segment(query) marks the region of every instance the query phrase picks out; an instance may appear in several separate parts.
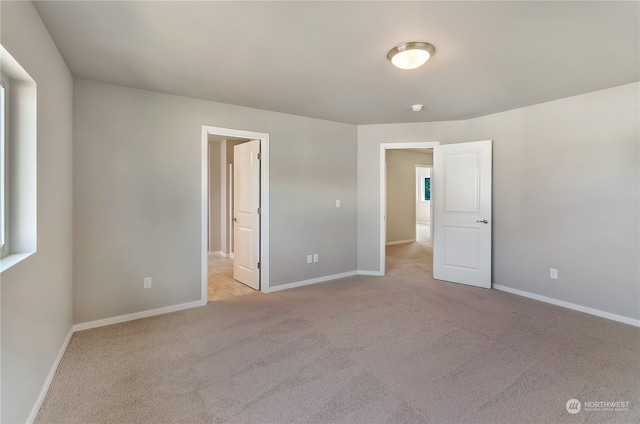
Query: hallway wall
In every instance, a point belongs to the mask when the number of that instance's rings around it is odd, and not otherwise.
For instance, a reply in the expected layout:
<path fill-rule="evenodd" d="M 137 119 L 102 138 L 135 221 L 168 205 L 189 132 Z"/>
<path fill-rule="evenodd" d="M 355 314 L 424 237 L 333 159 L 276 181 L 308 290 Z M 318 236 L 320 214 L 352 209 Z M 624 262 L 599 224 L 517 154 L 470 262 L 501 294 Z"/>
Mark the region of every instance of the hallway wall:
<path fill-rule="evenodd" d="M 432 164 L 434 158 L 429 150 L 423 153 L 404 150 L 395 150 L 391 149 L 386 151 L 387 175 L 387 243 L 393 243 L 401 241 L 415 240 L 416 236 L 416 165 L 423 164 Z"/>

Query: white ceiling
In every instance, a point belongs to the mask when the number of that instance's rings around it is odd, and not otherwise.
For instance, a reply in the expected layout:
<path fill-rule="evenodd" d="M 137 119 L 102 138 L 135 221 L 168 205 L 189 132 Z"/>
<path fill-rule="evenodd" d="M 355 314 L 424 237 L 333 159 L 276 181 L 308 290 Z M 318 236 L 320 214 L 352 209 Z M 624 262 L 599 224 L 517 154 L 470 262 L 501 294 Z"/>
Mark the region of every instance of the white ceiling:
<path fill-rule="evenodd" d="M 280 2 L 154 1 L 47 1 L 34 3 L 74 77 L 256 108 L 356 124 L 450 120 L 470 118 L 634 82 L 640 80 L 640 2 L 580 1 L 435 2 L 431 1 Z M 424 67 L 411 71 L 395 69 L 386 58 L 388 49 L 403 41 L 428 41 L 436 47 L 436 54 Z M 417 103 L 426 105 L 422 112 L 411 112 L 410 105 Z"/>

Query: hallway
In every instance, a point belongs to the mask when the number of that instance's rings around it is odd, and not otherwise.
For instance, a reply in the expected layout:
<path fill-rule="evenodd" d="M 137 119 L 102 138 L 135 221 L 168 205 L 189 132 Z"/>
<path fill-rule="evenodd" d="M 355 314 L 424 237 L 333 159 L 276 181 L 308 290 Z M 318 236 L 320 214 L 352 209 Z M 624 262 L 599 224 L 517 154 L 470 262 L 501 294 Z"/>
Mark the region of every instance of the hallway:
<path fill-rule="evenodd" d="M 416 237 L 416 242 L 406 243 L 386 246 L 386 275 L 402 277 L 406 278 L 410 277 L 422 276 L 432 278 L 433 274 L 433 239 L 430 238 L 430 226 L 421 224 L 417 226 Z"/>

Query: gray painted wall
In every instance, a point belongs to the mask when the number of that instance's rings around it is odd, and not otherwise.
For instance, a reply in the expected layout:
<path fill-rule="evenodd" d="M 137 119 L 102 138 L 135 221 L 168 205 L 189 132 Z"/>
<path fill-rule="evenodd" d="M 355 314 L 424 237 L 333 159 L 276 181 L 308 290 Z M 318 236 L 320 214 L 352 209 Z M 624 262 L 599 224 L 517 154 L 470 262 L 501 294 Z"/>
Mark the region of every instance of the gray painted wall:
<path fill-rule="evenodd" d="M 270 133 L 270 281 L 273 286 L 356 270 L 356 210 L 357 128 L 351 125 L 228 105 L 82 80 L 74 80 L 74 322 L 79 323 L 198 300 L 200 296 L 200 238 L 203 230 L 200 223 L 200 161 L 202 125 Z M 319 253 L 320 261 L 314 264 L 306 264 L 308 253 Z M 153 277 L 153 289 L 143 290 L 143 277 Z M 342 208 L 335 208 L 335 199 L 342 199 Z"/>
<path fill-rule="evenodd" d="M 72 326 L 72 77 L 32 4 L 28 2 L 2 2 L 0 33 L 1 43 L 37 83 L 37 253 L 2 273 L 0 278 L 1 318 L 1 411 L 0 421 L 4 423 L 25 422 Z"/>
<path fill-rule="evenodd" d="M 432 164 L 432 155 L 403 150 L 397 150 L 389 149 L 386 154 L 387 178 L 387 243 L 408 240 L 414 240 L 416 235 L 416 164 Z"/>
<path fill-rule="evenodd" d="M 218 252 L 222 250 L 221 228 L 222 230 L 221 216 L 221 142 L 210 142 L 209 143 L 209 235 L 209 243 L 208 248 L 209 252 Z"/>
<path fill-rule="evenodd" d="M 383 142 L 439 141 L 443 144 L 488 139 L 493 139 L 493 214 L 494 222 L 493 283 L 635 319 L 640 318 L 640 279 L 638 263 L 640 244 L 639 200 L 640 192 L 639 158 L 640 82 L 466 121 L 359 126 L 358 134 L 358 269 L 379 271 L 379 144 Z M 549 280 L 549 267 L 559 269 L 559 280 Z"/>
<path fill-rule="evenodd" d="M 220 252 L 227 254 L 232 253 L 231 242 L 231 233 L 233 230 L 232 220 L 229 212 L 229 206 L 231 199 L 231 182 L 229 172 L 229 164 L 233 164 L 234 153 L 233 149 L 235 145 L 243 143 L 249 140 L 238 140 L 222 139 L 221 141 L 219 136 L 213 138 L 210 134 L 209 149 L 209 207 L 210 213 L 209 218 L 209 252 Z M 222 203 L 221 185 L 222 177 L 222 172 L 224 172 L 226 181 L 224 205 Z M 221 211 L 224 207 L 227 219 L 225 224 L 221 220 Z M 221 234 L 221 230 L 223 225 L 225 225 L 225 239 L 223 240 Z M 225 151 L 224 165 L 222 163 L 222 152 Z M 224 166 L 224 171 L 220 168 Z"/>

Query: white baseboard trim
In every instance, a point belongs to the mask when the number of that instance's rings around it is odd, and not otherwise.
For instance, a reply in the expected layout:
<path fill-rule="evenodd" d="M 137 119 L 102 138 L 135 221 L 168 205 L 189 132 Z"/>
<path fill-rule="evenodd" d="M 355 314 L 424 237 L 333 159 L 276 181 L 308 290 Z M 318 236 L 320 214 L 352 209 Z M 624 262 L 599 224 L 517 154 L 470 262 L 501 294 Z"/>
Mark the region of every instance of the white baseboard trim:
<path fill-rule="evenodd" d="M 76 324 L 71 328 L 73 332 L 85 330 L 110 325 L 120 323 L 153 316 L 174 312 L 206 305 L 208 301 L 198 300 L 200 301 L 195 301 L 171 306 L 144 311 L 94 321 Z"/>
<path fill-rule="evenodd" d="M 357 273 L 358 275 L 371 276 L 384 276 L 384 274 L 379 271 L 372 271 L 362 270 L 358 270 Z"/>
<path fill-rule="evenodd" d="M 503 291 L 525 297 L 544 302 L 593 315 L 634 326 L 640 327 L 640 320 L 627 317 L 579 305 L 532 293 L 494 284 L 492 287 L 497 290 Z"/>
<path fill-rule="evenodd" d="M 67 335 L 51 368 L 49 373 L 46 378 L 39 394 L 26 421 L 27 424 L 31 424 L 34 422 L 47 394 L 50 386 L 60 363 L 69 343 L 74 331 L 71 329 Z"/>
<path fill-rule="evenodd" d="M 386 244 L 387 246 L 392 245 L 402 244 L 407 243 L 415 242 L 416 241 L 415 237 L 414 239 L 402 240 L 398 241 L 388 242 Z"/>
<path fill-rule="evenodd" d="M 72 336 L 75 332 L 138 319 L 164 314 L 206 305 L 208 302 L 200 300 L 167 307 L 161 308 L 125 315 L 73 325 L 65 339 L 47 377 L 44 382 L 42 388 L 26 421 L 27 424 L 30 424 L 34 422 L 45 398 L 60 363 Z"/>
<path fill-rule="evenodd" d="M 209 251 L 208 254 L 211 255 L 218 255 L 224 257 L 226 257 L 226 254 L 224 252 L 220 251 Z"/>
<path fill-rule="evenodd" d="M 270 286 L 269 292 L 273 292 L 314 284 L 338 279 L 357 275 L 357 270 L 348 272 L 326 276 L 297 282 L 274 286 Z"/>

